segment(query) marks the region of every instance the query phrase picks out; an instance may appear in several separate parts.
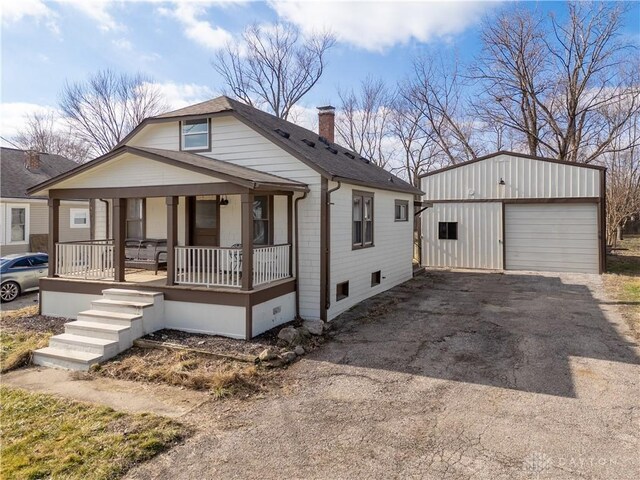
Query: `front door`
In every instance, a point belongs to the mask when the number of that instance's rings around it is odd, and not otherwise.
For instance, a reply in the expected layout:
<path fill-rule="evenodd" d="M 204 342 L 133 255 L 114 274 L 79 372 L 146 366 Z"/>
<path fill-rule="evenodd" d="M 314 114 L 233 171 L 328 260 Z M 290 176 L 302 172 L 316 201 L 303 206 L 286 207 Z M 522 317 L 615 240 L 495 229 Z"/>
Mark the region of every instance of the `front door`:
<path fill-rule="evenodd" d="M 219 246 L 219 221 L 218 200 L 217 196 L 198 196 L 193 203 L 194 207 L 193 217 L 194 222 L 193 241 L 194 246 Z"/>

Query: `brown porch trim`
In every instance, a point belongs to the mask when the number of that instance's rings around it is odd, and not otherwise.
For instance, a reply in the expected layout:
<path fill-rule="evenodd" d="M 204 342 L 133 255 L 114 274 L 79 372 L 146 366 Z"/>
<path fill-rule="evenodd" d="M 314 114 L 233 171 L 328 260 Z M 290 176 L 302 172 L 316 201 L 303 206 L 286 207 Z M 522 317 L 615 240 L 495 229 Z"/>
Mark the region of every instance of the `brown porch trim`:
<path fill-rule="evenodd" d="M 49 213 L 49 224 L 48 247 L 49 262 L 48 263 L 48 277 L 54 277 L 57 263 L 57 258 L 56 245 L 59 241 L 59 214 L 60 200 L 54 199 L 48 199 Z"/>
<path fill-rule="evenodd" d="M 220 182 L 218 183 L 190 184 L 176 185 L 103 188 L 53 189 L 49 191 L 50 198 L 66 199 L 75 198 L 134 198 L 180 196 L 207 195 L 225 194 L 229 195 L 246 193 L 250 189 L 227 182 Z"/>
<path fill-rule="evenodd" d="M 218 305 L 252 307 L 273 299 L 296 291 L 296 282 L 293 278 L 269 285 L 250 291 L 209 288 L 188 287 L 180 286 L 154 286 L 125 282 L 94 281 L 57 278 L 41 278 L 40 283 L 40 290 L 44 292 L 74 293 L 92 295 L 101 295 L 103 290 L 111 288 L 162 292 L 166 301 L 171 301 Z"/>
<path fill-rule="evenodd" d="M 127 204 L 126 199 L 114 198 L 112 204 L 113 212 L 112 216 L 113 220 L 114 255 L 114 280 L 117 282 L 123 282 L 125 279 L 125 249 L 126 227 L 126 222 Z"/>

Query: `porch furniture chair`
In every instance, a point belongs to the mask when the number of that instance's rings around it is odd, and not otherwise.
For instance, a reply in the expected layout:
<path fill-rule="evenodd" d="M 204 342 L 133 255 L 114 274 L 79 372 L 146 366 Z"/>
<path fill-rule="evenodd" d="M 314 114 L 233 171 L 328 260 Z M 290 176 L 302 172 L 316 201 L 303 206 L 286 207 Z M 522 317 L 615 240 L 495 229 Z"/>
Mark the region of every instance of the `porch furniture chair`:
<path fill-rule="evenodd" d="M 154 274 L 157 275 L 159 268 L 162 267 L 166 268 L 167 264 L 167 244 L 166 239 L 137 239 L 131 238 L 125 240 L 125 267 L 130 268 L 139 268 L 143 269 L 154 270 Z"/>

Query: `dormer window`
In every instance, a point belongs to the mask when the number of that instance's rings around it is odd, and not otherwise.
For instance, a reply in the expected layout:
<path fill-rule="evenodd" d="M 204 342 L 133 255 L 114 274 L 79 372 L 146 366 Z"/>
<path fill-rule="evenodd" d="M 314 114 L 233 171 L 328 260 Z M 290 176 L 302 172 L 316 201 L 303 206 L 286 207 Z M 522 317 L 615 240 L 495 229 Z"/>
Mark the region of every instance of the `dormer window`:
<path fill-rule="evenodd" d="M 181 122 L 181 149 L 188 151 L 202 151 L 209 150 L 210 128 L 210 124 L 209 119 L 200 119 L 196 120 L 188 120 Z"/>

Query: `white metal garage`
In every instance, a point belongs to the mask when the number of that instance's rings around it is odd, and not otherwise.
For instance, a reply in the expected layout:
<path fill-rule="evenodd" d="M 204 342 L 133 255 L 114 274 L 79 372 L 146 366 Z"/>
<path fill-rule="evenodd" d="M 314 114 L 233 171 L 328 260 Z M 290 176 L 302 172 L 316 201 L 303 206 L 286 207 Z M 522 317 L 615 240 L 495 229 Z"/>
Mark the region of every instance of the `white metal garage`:
<path fill-rule="evenodd" d="M 593 203 L 575 204 L 505 204 L 505 268 L 509 270 L 521 270 L 599 273 L 597 204 Z"/>
<path fill-rule="evenodd" d="M 555 271 L 598 273 L 604 270 L 605 253 L 604 236 L 604 218 L 605 168 L 597 166 L 571 163 L 508 152 L 500 152 L 429 173 L 422 177 L 422 189 L 425 193 L 424 201 L 431 206 L 422 213 L 422 264 L 429 267 Z"/>

